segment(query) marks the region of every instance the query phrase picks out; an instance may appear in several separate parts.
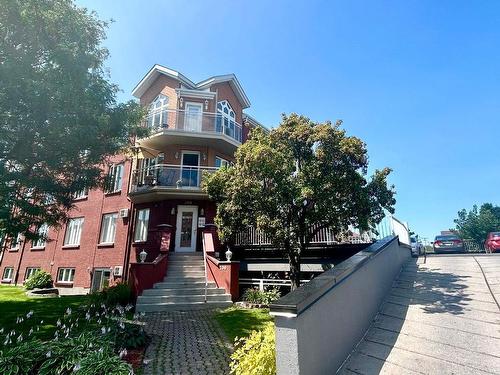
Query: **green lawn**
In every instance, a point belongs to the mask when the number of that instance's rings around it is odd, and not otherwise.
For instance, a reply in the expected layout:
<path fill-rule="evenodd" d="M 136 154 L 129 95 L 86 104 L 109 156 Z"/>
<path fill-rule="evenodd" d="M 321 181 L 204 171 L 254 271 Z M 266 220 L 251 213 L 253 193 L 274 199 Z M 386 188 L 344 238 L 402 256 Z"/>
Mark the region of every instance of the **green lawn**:
<path fill-rule="evenodd" d="M 36 333 L 39 338 L 44 339 L 52 336 L 57 320 L 63 316 L 68 306 L 74 311 L 87 300 L 88 296 L 71 296 L 52 298 L 45 298 L 41 297 L 35 298 L 26 296 L 24 289 L 20 287 L 8 286 L 0 286 L 0 328 L 3 328 L 6 333 L 15 330 L 18 332 L 28 332 L 31 327 L 40 325 L 40 331 Z M 24 322 L 16 325 L 16 320 L 18 316 L 24 316 Z M 26 315 L 29 311 L 33 311 L 33 315 L 30 319 L 26 319 Z M 43 324 L 39 324 L 43 319 Z"/>
<path fill-rule="evenodd" d="M 267 322 L 273 321 L 273 318 L 269 314 L 269 309 L 246 309 L 235 307 L 231 307 L 221 311 L 216 314 L 216 319 L 223 329 L 230 340 L 233 342 L 235 337 L 246 337 L 250 334 L 252 330 L 261 330 Z"/>

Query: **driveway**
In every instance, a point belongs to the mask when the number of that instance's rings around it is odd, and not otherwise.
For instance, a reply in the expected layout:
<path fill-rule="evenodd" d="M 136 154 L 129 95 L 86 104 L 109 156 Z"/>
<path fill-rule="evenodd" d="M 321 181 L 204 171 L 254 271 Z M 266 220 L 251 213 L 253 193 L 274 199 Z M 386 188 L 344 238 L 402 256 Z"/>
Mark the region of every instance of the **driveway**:
<path fill-rule="evenodd" d="M 494 255 L 440 255 L 428 256 L 425 265 L 422 258 L 412 261 L 405 266 L 373 322 L 371 327 L 341 370 L 340 374 L 500 374 L 500 280 L 500 254 Z"/>

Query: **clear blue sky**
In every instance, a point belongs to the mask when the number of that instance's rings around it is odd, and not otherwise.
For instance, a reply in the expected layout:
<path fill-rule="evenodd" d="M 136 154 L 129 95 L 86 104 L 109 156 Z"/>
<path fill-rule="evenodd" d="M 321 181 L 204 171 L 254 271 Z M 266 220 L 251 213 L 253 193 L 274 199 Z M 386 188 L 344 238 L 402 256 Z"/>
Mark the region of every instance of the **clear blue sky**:
<path fill-rule="evenodd" d="M 279 123 L 281 113 L 298 112 L 318 121 L 342 119 L 349 134 L 360 137 L 367 143 L 372 168 L 390 167 L 395 170 L 391 178 L 397 189 L 396 216 L 410 223 L 412 229 L 424 236 L 430 237 L 451 226 L 458 210 L 487 201 L 500 205 L 500 1 L 296 1 L 96 1 L 76 1 L 97 12 L 101 18 L 114 19 L 105 42 L 111 54 L 108 64 L 112 79 L 123 91 L 119 100 L 129 99 L 131 90 L 153 64 L 158 63 L 180 71 L 195 82 L 216 74 L 233 73 L 237 75 L 252 103 L 249 113 L 270 128 Z"/>

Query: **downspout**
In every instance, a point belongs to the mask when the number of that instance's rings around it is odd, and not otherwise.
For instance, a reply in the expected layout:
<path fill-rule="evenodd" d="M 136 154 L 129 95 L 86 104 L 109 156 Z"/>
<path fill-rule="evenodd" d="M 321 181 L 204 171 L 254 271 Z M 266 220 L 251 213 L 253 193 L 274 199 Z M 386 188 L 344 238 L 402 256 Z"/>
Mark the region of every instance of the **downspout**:
<path fill-rule="evenodd" d="M 126 250 L 124 259 L 123 268 L 123 274 L 122 278 L 124 282 L 128 281 L 129 272 L 128 271 L 130 259 L 130 255 L 132 242 L 133 232 L 135 224 L 135 219 L 134 221 L 135 213 L 135 206 L 128 196 L 127 198 L 130 202 L 130 207 L 129 222 L 127 234 Z M 132 175 L 134 163 L 134 159 L 130 164 L 129 173 L 129 179 L 128 190 L 127 195 L 130 191 L 130 187 L 132 182 Z"/>

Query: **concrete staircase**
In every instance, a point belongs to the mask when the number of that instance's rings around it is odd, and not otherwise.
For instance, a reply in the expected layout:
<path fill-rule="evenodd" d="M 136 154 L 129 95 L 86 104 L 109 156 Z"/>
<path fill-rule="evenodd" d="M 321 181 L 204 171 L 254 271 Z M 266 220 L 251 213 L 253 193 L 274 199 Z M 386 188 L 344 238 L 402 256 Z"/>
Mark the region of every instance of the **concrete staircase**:
<path fill-rule="evenodd" d="M 141 296 L 137 298 L 136 311 L 141 312 L 152 312 L 182 310 L 191 310 L 207 308 L 226 307 L 232 304 L 230 295 L 226 293 L 224 289 L 216 287 L 215 282 L 209 282 L 207 292 L 207 301 L 205 304 L 205 278 L 203 260 L 203 256 L 193 253 L 186 254 L 178 253 L 170 253 L 168 262 L 167 275 L 162 282 L 156 283 L 152 289 L 144 290 Z"/>

